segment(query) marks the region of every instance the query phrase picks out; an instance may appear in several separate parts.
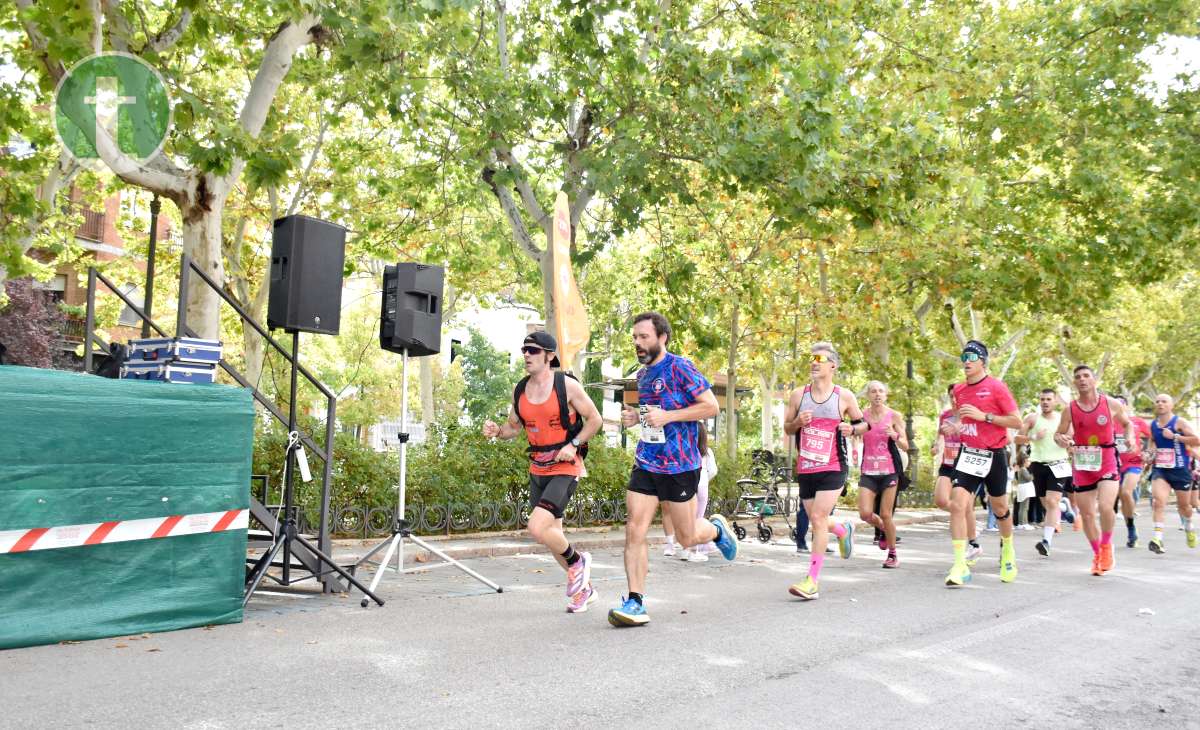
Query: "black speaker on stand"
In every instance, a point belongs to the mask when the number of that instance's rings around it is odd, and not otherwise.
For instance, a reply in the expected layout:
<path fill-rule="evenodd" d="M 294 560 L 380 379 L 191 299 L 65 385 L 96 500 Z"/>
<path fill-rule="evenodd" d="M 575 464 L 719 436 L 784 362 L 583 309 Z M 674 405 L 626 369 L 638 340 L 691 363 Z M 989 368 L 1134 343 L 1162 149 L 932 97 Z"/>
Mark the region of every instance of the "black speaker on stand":
<path fill-rule="evenodd" d="M 301 447 L 297 424 L 299 335 L 301 331 L 335 335 L 339 333 L 346 229 L 335 224 L 306 216 L 294 215 L 274 221 L 267 324 L 270 329 L 282 328 L 292 335 L 288 437 L 286 453 L 282 520 L 277 516 L 273 546 L 257 560 L 247 577 L 243 601 L 244 606 L 265 577 L 277 555 L 282 549 L 283 585 L 289 582 L 292 542 L 299 543 L 325 565 L 382 607 L 384 601 L 317 547 L 300 536 L 294 513 L 294 477 L 296 453 Z"/>
<path fill-rule="evenodd" d="M 401 424 L 398 436 L 399 454 L 398 504 L 392 536 L 375 546 L 357 563 L 356 567 L 370 561 L 375 554 L 386 547 L 387 551 L 378 566 L 369 589 L 374 591 L 389 566 L 393 553 L 397 553 L 396 572 L 402 574 L 404 541 L 409 540 L 501 594 L 503 588 L 435 547 L 412 534 L 411 526 L 405 518 L 406 492 L 408 393 L 408 362 L 410 356 L 427 356 L 440 352 L 442 299 L 444 283 L 444 269 L 438 266 L 410 263 L 386 266 L 383 277 L 380 325 L 380 345 L 382 349 L 402 354 Z M 366 608 L 369 602 L 365 597 L 360 604 Z"/>

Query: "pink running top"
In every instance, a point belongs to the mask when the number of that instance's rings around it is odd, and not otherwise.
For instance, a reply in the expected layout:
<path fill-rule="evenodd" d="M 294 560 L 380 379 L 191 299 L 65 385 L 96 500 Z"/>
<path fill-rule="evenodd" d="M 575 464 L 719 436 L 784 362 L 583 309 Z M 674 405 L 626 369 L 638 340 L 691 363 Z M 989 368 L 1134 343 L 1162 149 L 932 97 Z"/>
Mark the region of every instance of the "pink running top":
<path fill-rule="evenodd" d="M 1069 406 L 1074 433 L 1074 447 L 1072 451 L 1074 486 L 1088 486 L 1105 479 L 1116 479 L 1118 474 L 1114 424 L 1107 396 L 1101 393 L 1099 403 L 1090 411 L 1082 409 L 1074 399 Z"/>
<path fill-rule="evenodd" d="M 864 417 L 870 425 L 869 430 L 862 435 L 863 447 L 862 473 L 866 475 L 892 475 L 897 473 L 889 448 L 888 428 L 896 413 L 889 408 L 884 417 L 879 422 L 871 421 L 869 410 Z"/>
<path fill-rule="evenodd" d="M 837 429 L 842 421 L 840 400 L 841 388 L 835 385 L 831 394 L 825 401 L 818 403 L 812 398 L 810 385 L 805 385 L 798 411 L 811 411 L 813 415 L 812 421 L 796 433 L 798 456 L 796 464 L 796 474 L 808 474 L 844 471 L 846 449 L 845 440 Z"/>
<path fill-rule="evenodd" d="M 963 382 L 955 385 L 953 395 L 954 404 L 956 408 L 969 404 L 977 407 L 985 414 L 1000 416 L 1016 412 L 1019 407 L 1004 382 L 994 376 L 988 375 L 974 384 Z M 1009 442 L 1008 433 L 1006 428 L 980 420 L 966 418 L 961 420 L 961 440 L 963 445 L 971 448 L 996 450 L 1006 447 Z"/>
<path fill-rule="evenodd" d="M 962 444 L 960 435 L 956 433 L 957 434 L 949 435 L 942 434 L 944 446 L 942 460 L 943 465 L 953 466 L 956 460 Z M 940 414 L 938 427 L 941 434 L 941 428 L 945 423 L 958 424 L 958 419 L 957 415 L 953 409 L 947 409 Z"/>

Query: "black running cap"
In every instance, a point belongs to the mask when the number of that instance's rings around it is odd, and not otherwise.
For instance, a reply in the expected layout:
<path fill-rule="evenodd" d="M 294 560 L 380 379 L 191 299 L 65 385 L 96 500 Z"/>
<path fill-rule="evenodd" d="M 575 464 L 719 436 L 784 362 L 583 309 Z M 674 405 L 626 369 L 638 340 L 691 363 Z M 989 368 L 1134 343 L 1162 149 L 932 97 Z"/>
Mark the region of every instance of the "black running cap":
<path fill-rule="evenodd" d="M 977 354 L 982 360 L 987 361 L 989 356 L 987 347 L 983 343 L 976 340 L 969 340 L 964 346 L 962 352 L 964 353 L 971 352 Z"/>
<path fill-rule="evenodd" d="M 548 352 L 555 353 L 557 350 L 557 343 L 554 337 L 547 332 L 543 331 L 535 331 L 526 336 L 522 345 L 531 345 L 539 347 Z M 554 355 L 549 363 L 553 367 L 559 367 L 560 363 L 557 355 Z"/>

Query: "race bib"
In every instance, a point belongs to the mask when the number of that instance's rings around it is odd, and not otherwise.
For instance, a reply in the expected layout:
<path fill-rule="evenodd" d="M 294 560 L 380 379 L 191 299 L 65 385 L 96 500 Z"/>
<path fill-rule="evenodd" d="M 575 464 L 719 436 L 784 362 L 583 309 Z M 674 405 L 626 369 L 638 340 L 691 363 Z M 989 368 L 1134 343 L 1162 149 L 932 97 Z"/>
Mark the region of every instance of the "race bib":
<path fill-rule="evenodd" d="M 1155 465 L 1157 468 L 1172 469 L 1176 467 L 1176 456 L 1174 448 L 1156 448 Z"/>
<path fill-rule="evenodd" d="M 1053 476 L 1057 479 L 1061 479 L 1069 477 L 1072 475 L 1071 463 L 1066 460 L 1060 460 L 1047 464 Z"/>
<path fill-rule="evenodd" d="M 835 433 L 831 431 L 810 427 L 802 427 L 799 451 L 799 456 L 804 460 L 820 464 L 829 464 L 832 455 Z"/>
<path fill-rule="evenodd" d="M 1124 454 L 1129 452 L 1128 443 L 1123 435 L 1117 435 L 1114 439 L 1116 447 L 1118 453 Z"/>
<path fill-rule="evenodd" d="M 883 456 L 867 456 L 863 462 L 862 473 L 868 475 L 881 475 L 892 474 L 893 470 L 887 467 L 890 465 L 890 454 Z"/>
<path fill-rule="evenodd" d="M 943 448 L 943 464 L 952 466 L 957 458 L 960 448 L 960 444 L 945 444 Z"/>
<path fill-rule="evenodd" d="M 1097 472 L 1101 470 L 1102 464 L 1102 448 L 1099 446 L 1075 446 L 1073 450 L 1074 462 L 1074 467 L 1077 471 L 1086 472 Z"/>
<path fill-rule="evenodd" d="M 991 471 L 994 455 L 990 450 L 963 447 L 955 467 L 956 471 L 977 477 L 987 477 Z"/>
<path fill-rule="evenodd" d="M 664 427 L 654 427 L 649 425 L 646 419 L 647 414 L 652 410 L 661 410 L 661 406 L 649 405 L 640 405 L 639 410 L 641 421 L 641 429 L 640 440 L 647 443 L 662 444 L 666 441 L 665 436 Z"/>

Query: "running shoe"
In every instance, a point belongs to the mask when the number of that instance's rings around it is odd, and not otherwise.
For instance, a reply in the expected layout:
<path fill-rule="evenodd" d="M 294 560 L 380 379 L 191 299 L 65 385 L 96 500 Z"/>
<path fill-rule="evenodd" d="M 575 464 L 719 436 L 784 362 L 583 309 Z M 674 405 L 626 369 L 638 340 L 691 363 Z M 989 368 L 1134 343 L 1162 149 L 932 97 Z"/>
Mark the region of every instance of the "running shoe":
<path fill-rule="evenodd" d="M 895 553 L 889 553 L 886 559 L 882 565 L 883 568 L 889 568 L 887 569 L 896 568 L 900 565 L 897 557 Z"/>
<path fill-rule="evenodd" d="M 676 555 L 676 542 L 672 539 L 668 539 L 665 545 L 663 552 L 664 557 L 671 557 Z"/>
<path fill-rule="evenodd" d="M 876 541 L 875 544 L 877 544 L 880 550 L 886 551 L 888 549 L 889 545 L 885 537 Z"/>
<path fill-rule="evenodd" d="M 1191 548 L 1195 548 L 1197 545 L 1197 538 L 1195 530 L 1187 530 L 1186 533 L 1186 541 L 1187 547 Z"/>
<path fill-rule="evenodd" d="M 595 602 L 598 596 L 598 593 L 589 582 L 584 589 L 572 596 L 570 601 L 566 609 L 568 613 L 582 613 L 587 611 L 591 603 Z"/>
<path fill-rule="evenodd" d="M 809 554 L 811 551 L 808 545 L 804 543 L 797 545 L 796 552 L 798 554 Z"/>
<path fill-rule="evenodd" d="M 1061 515 L 1063 521 L 1065 521 L 1070 524 L 1075 524 L 1075 514 L 1072 512 L 1063 512 Z"/>
<path fill-rule="evenodd" d="M 572 565 L 568 566 L 567 573 L 567 583 L 566 596 L 571 597 L 577 595 L 590 583 L 591 561 L 590 553 L 586 552 L 579 552 L 579 559 Z"/>
<path fill-rule="evenodd" d="M 1036 549 L 1039 554 L 1044 557 L 1048 557 L 1050 549 L 1050 544 L 1044 539 L 1038 542 L 1035 546 Z"/>
<path fill-rule="evenodd" d="M 1112 570 L 1115 566 L 1115 557 L 1112 544 L 1101 544 L 1099 556 L 1100 560 L 1100 567 L 1103 573 Z"/>
<path fill-rule="evenodd" d="M 718 535 L 714 543 L 725 559 L 731 561 L 735 559 L 738 553 L 738 542 L 736 537 L 729 525 L 727 519 L 722 515 L 718 514 L 713 516 L 709 521 L 718 529 Z"/>
<path fill-rule="evenodd" d="M 953 588 L 960 587 L 971 581 L 971 573 L 968 567 L 965 563 L 955 563 L 945 578 L 945 585 Z"/>
<path fill-rule="evenodd" d="M 811 600 L 819 598 L 818 583 L 810 576 L 806 576 L 802 581 L 789 587 L 789 593 L 804 600 Z"/>
<path fill-rule="evenodd" d="M 693 547 L 694 548 L 685 548 L 679 551 L 677 557 L 681 560 L 687 561 L 691 559 L 691 555 L 694 553 L 697 548 Z"/>
<path fill-rule="evenodd" d="M 1099 553 L 1095 553 L 1093 559 L 1091 570 L 1091 574 L 1094 576 L 1099 576 L 1103 574 L 1103 570 L 1101 566 L 1101 557 Z"/>
<path fill-rule="evenodd" d="M 976 564 L 979 558 L 982 557 L 983 553 L 982 547 L 978 545 L 968 545 L 965 557 L 966 566 L 972 567 Z"/>
<path fill-rule="evenodd" d="M 648 615 L 643 605 L 631 598 L 623 598 L 623 605 L 619 608 L 611 609 L 608 614 L 608 622 L 617 627 L 627 627 L 645 625 L 649 620 Z"/>
<path fill-rule="evenodd" d="M 1001 550 L 1000 575 L 1001 581 L 1005 583 L 1012 583 L 1016 579 L 1018 572 L 1015 557 L 1015 551 L 1010 541 L 1009 543 L 1003 546 Z"/>
<path fill-rule="evenodd" d="M 843 523 L 844 531 L 843 536 L 838 538 L 838 546 L 840 557 L 846 559 L 851 557 L 853 550 L 853 539 L 854 527 L 852 522 L 848 521 Z"/>
<path fill-rule="evenodd" d="M 1165 553 L 1165 549 L 1161 540 L 1155 538 L 1150 540 L 1148 547 L 1150 551 L 1157 554 L 1161 554 Z"/>
<path fill-rule="evenodd" d="M 690 551 L 687 557 L 688 562 L 707 562 L 709 558 L 706 552 L 705 552 L 697 548 Z"/>
<path fill-rule="evenodd" d="M 1138 536 L 1135 530 L 1135 532 L 1131 532 L 1127 540 L 1127 548 L 1134 548 L 1138 547 L 1139 543 Z"/>

